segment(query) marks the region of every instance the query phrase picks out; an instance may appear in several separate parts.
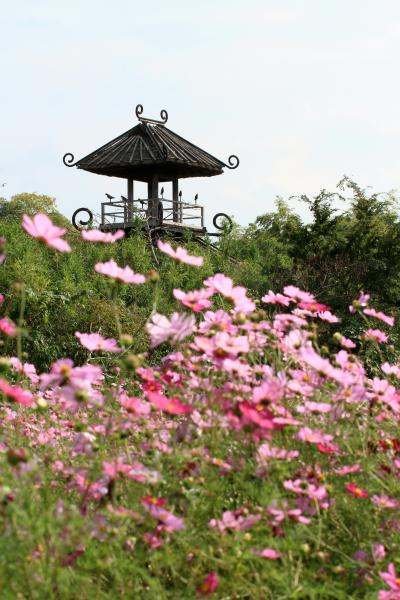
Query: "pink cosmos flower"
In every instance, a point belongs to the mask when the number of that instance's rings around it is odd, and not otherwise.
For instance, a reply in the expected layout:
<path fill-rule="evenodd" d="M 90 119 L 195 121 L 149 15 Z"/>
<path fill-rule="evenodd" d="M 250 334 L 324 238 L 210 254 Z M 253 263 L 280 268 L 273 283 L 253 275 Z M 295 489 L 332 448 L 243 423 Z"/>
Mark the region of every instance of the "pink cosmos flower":
<path fill-rule="evenodd" d="M 203 316 L 203 320 L 199 325 L 199 330 L 201 333 L 205 333 L 211 330 L 233 332 L 237 329 L 233 324 L 231 315 L 220 309 L 215 312 L 210 311 L 206 311 Z"/>
<path fill-rule="evenodd" d="M 119 399 L 121 405 L 127 412 L 132 413 L 139 415 L 146 415 L 150 414 L 151 409 L 149 403 L 142 400 L 142 399 L 134 397 L 129 397 L 125 394 L 122 394 Z"/>
<path fill-rule="evenodd" d="M 43 242 L 47 245 L 61 252 L 71 252 L 71 248 L 67 242 L 60 237 L 66 233 L 66 229 L 54 225 L 47 215 L 43 214 L 36 214 L 32 219 L 24 213 L 22 226 L 29 235 Z"/>
<path fill-rule="evenodd" d="M 286 519 L 291 519 L 297 522 L 302 524 L 307 525 L 311 523 L 311 519 L 303 515 L 301 509 L 297 508 L 291 508 L 285 500 L 284 504 L 283 509 L 279 508 L 276 501 L 272 501 L 271 505 L 267 508 L 267 512 L 272 516 L 272 520 L 271 524 L 273 527 L 277 527 Z"/>
<path fill-rule="evenodd" d="M 263 558 L 270 560 L 276 560 L 283 557 L 282 553 L 270 548 L 266 548 L 261 550 L 253 549 L 252 548 L 252 553 Z"/>
<path fill-rule="evenodd" d="M 399 508 L 400 506 L 400 501 L 394 498 L 384 495 L 378 496 L 380 495 L 374 495 L 371 499 L 372 503 L 374 504 L 380 508 L 386 509 L 390 509 Z"/>
<path fill-rule="evenodd" d="M 341 335 L 339 339 L 339 342 L 342 347 L 348 349 L 352 349 L 356 347 L 356 344 L 351 340 L 342 335 Z"/>
<path fill-rule="evenodd" d="M 34 365 L 29 363 L 23 363 L 16 357 L 11 357 L 10 360 L 12 367 L 17 371 L 22 373 L 26 377 L 33 383 L 37 383 L 39 381 L 39 377 L 36 372 L 36 369 Z"/>
<path fill-rule="evenodd" d="M 0 319 L 0 331 L 6 335 L 10 337 L 14 337 L 16 334 L 17 329 L 15 324 L 7 317 L 4 317 Z"/>
<path fill-rule="evenodd" d="M 18 386 L 13 386 L 3 379 L 0 379 L 0 391 L 11 400 L 23 406 L 30 407 L 33 403 L 32 393 Z"/>
<path fill-rule="evenodd" d="M 267 466 L 269 459 L 274 459 L 290 461 L 298 457 L 300 453 L 296 450 L 287 450 L 283 448 L 278 448 L 270 446 L 268 443 L 264 443 L 258 448 L 256 456 L 257 461 L 260 466 Z"/>
<path fill-rule="evenodd" d="M 279 293 L 275 294 L 273 291 L 269 290 L 268 293 L 261 298 L 262 302 L 266 303 L 267 304 L 278 304 L 285 307 L 289 306 L 289 304 L 291 300 L 290 298 Z"/>
<path fill-rule="evenodd" d="M 219 579 L 217 574 L 213 572 L 209 572 L 204 578 L 202 582 L 196 590 L 198 595 L 205 596 L 210 596 L 216 591 L 219 586 Z"/>
<path fill-rule="evenodd" d="M 141 274 L 134 273 L 130 267 L 126 266 L 123 268 L 119 267 L 115 261 L 112 259 L 107 262 L 103 263 L 97 263 L 95 266 L 95 270 L 96 272 L 107 276 L 113 279 L 118 280 L 125 283 L 140 284 L 145 283 L 145 276 Z"/>
<path fill-rule="evenodd" d="M 190 292 L 186 293 L 179 289 L 174 289 L 173 292 L 174 297 L 178 300 L 185 306 L 189 308 L 195 312 L 200 312 L 209 307 L 213 304 L 209 299 L 212 294 L 212 290 L 208 289 L 203 289 Z"/>
<path fill-rule="evenodd" d="M 297 407 L 297 412 L 302 414 L 313 413 L 327 413 L 332 411 L 333 409 L 332 405 L 324 402 L 317 402 L 305 400 L 303 404 Z M 305 439 L 302 441 L 311 441 Z"/>
<path fill-rule="evenodd" d="M 224 511 L 221 519 L 211 519 L 208 525 L 212 528 L 216 528 L 221 534 L 228 530 L 243 531 L 250 528 L 256 524 L 261 520 L 262 516 L 258 514 L 243 515 L 241 509 L 234 511 Z"/>
<path fill-rule="evenodd" d="M 323 444 L 332 442 L 333 437 L 332 435 L 324 434 L 317 430 L 313 430 L 307 427 L 302 427 L 299 431 L 297 435 L 298 439 L 305 442 L 319 444 Z"/>
<path fill-rule="evenodd" d="M 370 328 L 364 332 L 363 337 L 366 340 L 374 341 L 378 343 L 378 344 L 382 344 L 387 342 L 389 338 L 388 337 L 384 332 L 378 329 L 372 329 Z"/>
<path fill-rule="evenodd" d="M 220 273 L 210 277 L 203 282 L 205 286 L 213 290 L 213 293 L 219 293 L 232 302 L 237 310 L 246 314 L 255 310 L 255 305 L 253 301 L 247 297 L 245 288 L 240 286 L 234 286 L 232 279 Z"/>
<path fill-rule="evenodd" d="M 151 347 L 153 348 L 168 340 L 174 343 L 187 337 L 194 331 L 195 323 L 195 319 L 193 315 L 186 316 L 178 313 L 173 313 L 170 319 L 160 314 L 156 313 L 152 315 L 151 320 L 147 323 L 146 327 L 151 339 Z"/>
<path fill-rule="evenodd" d="M 81 232 L 82 238 L 86 241 L 105 243 L 113 243 L 118 240 L 125 236 L 125 232 L 122 230 L 118 230 L 114 233 L 110 232 L 103 232 L 98 229 L 84 230 L 84 228 Z"/>
<path fill-rule="evenodd" d="M 178 262 L 183 263 L 190 265 L 199 267 L 203 265 L 203 257 L 199 256 L 192 256 L 188 254 L 186 248 L 178 247 L 175 251 L 169 243 L 164 243 L 160 240 L 158 240 L 157 244 L 160 251 L 166 254 Z"/>
<path fill-rule="evenodd" d="M 284 287 L 284 294 L 292 299 L 292 301 L 299 302 L 311 303 L 315 303 L 315 297 L 311 294 L 300 289 L 292 285 Z"/>
<path fill-rule="evenodd" d="M 168 413 L 177 415 L 186 414 L 192 412 L 193 408 L 189 405 L 184 404 L 180 402 L 177 398 L 168 398 L 159 393 L 155 392 L 147 392 L 146 396 L 151 403 L 158 408 Z"/>
<path fill-rule="evenodd" d="M 316 301 L 312 302 L 298 302 L 298 308 L 314 313 L 329 311 L 330 309 L 331 308 L 326 305 Z"/>
<path fill-rule="evenodd" d="M 2 305 L 4 303 L 5 297 L 4 295 L 0 293 L 0 305 Z"/>
<path fill-rule="evenodd" d="M 389 316 L 383 313 L 372 308 L 365 308 L 363 311 L 365 315 L 373 317 L 385 323 L 391 327 L 393 327 L 395 321 L 394 317 Z"/>
<path fill-rule="evenodd" d="M 317 315 L 320 319 L 329 323 L 337 323 L 341 320 L 340 319 L 334 315 L 328 310 L 324 311 L 317 312 Z"/>
<path fill-rule="evenodd" d="M 368 498 L 369 496 L 368 492 L 362 488 L 360 488 L 357 484 L 353 483 L 347 483 L 345 486 L 347 492 L 356 497 L 363 498 Z"/>
<path fill-rule="evenodd" d="M 75 332 L 75 335 L 79 340 L 82 346 L 90 351 L 106 351 L 116 353 L 123 351 L 118 345 L 116 340 L 112 338 L 104 338 L 100 335 L 96 333 L 88 334 L 77 332 Z"/>
<path fill-rule="evenodd" d="M 349 306 L 349 309 L 350 313 L 354 314 L 355 313 L 357 308 L 368 306 L 367 305 L 370 299 L 370 295 L 363 292 L 361 292 L 359 299 L 352 302 L 352 305 Z"/>
<path fill-rule="evenodd" d="M 391 592 L 380 591 L 378 596 L 379 600 L 395 600 L 400 598 L 400 577 L 397 576 L 394 565 L 393 563 L 390 563 L 387 572 L 380 572 L 379 575 L 390 588 L 393 592 L 394 590 L 397 595 L 395 595 Z"/>
<path fill-rule="evenodd" d="M 385 548 L 383 544 L 379 543 L 375 543 L 372 547 L 372 556 L 375 562 L 378 562 L 384 558 L 385 558 L 386 554 Z"/>
<path fill-rule="evenodd" d="M 381 365 L 381 367 L 382 371 L 386 374 L 388 375 L 392 374 L 396 376 L 396 377 L 400 379 L 400 367 L 396 365 L 390 365 L 390 364 L 386 362 Z"/>
<path fill-rule="evenodd" d="M 151 515 L 162 523 L 165 528 L 167 532 L 179 531 L 185 528 L 185 524 L 184 519 L 177 517 L 172 513 L 163 507 L 150 503 L 146 502 L 142 502 L 144 507 Z"/>
<path fill-rule="evenodd" d="M 336 379 L 338 374 L 336 369 L 332 366 L 328 359 L 322 358 L 314 349 L 311 345 L 300 349 L 300 354 L 301 358 L 306 364 L 314 369 L 319 373 L 332 378 Z"/>
<path fill-rule="evenodd" d="M 116 479 L 120 477 L 125 477 L 128 479 L 136 481 L 140 483 L 145 483 L 156 484 L 160 479 L 160 475 L 158 471 L 149 469 L 141 463 L 128 463 L 123 461 L 123 459 L 117 459 L 115 462 L 109 463 L 104 461 L 102 464 L 104 473 L 111 479 Z"/>
<path fill-rule="evenodd" d="M 326 500 L 328 495 L 326 489 L 323 485 L 319 486 L 306 480 L 302 479 L 298 479 L 294 480 L 290 480 L 284 481 L 283 485 L 286 489 L 295 493 L 299 495 L 303 495 L 320 502 Z"/>
<path fill-rule="evenodd" d="M 353 473 L 361 472 L 362 471 L 362 467 L 358 464 L 354 464 L 354 465 L 345 466 L 335 469 L 334 468 L 334 473 L 338 475 L 345 475 Z"/>

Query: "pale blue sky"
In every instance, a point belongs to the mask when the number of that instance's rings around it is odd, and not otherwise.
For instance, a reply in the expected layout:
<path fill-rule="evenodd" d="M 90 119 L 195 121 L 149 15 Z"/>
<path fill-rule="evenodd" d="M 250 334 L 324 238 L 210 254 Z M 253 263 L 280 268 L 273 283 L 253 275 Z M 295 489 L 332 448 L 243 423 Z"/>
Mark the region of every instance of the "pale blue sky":
<path fill-rule="evenodd" d="M 272 208 L 275 196 L 317 192 L 321 187 L 332 188 L 345 172 L 376 191 L 400 188 L 400 1 L 394 0 L 151 0 L 139 2 L 135 0 L 19 0 L 13 3 L 0 0 L 0 178 L 7 196 L 23 191 L 35 191 L 56 196 L 61 211 L 68 216 L 80 205 L 98 209 L 106 191 L 116 195 L 126 192 L 124 180 L 107 178 L 64 167 L 61 156 L 69 150 L 79 158 L 136 124 L 135 105 L 144 104 L 144 115 L 157 117 L 162 107 L 169 111 L 168 127 L 225 161 L 231 152 L 240 155 L 241 167 L 214 178 L 181 181 L 185 199 L 192 199 L 196 191 L 210 218 L 217 210 L 233 214 L 242 225 Z"/>

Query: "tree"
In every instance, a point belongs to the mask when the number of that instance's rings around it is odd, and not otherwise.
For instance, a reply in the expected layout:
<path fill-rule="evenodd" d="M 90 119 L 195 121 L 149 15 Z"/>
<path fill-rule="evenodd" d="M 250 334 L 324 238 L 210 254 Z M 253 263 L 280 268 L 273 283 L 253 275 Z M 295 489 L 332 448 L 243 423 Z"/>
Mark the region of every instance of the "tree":
<path fill-rule="evenodd" d="M 58 212 L 55 198 L 50 196 L 33 193 L 21 193 L 10 197 L 12 199 L 0 198 L 0 220 L 11 223 L 21 222 L 23 213 L 32 217 L 38 213 L 44 213 L 50 216 L 56 224 L 70 228 L 70 223 L 62 214 Z"/>

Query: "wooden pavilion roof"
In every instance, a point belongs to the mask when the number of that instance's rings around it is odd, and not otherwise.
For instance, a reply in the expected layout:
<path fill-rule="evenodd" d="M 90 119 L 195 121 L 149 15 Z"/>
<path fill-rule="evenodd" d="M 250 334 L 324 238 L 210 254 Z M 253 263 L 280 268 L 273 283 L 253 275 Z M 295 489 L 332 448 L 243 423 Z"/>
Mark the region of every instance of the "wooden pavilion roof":
<path fill-rule="evenodd" d="M 63 162 L 69 166 L 76 166 L 80 169 L 99 174 L 115 177 L 127 178 L 147 182 L 156 173 L 159 177 L 159 181 L 168 181 L 174 178 L 212 176 L 221 174 L 224 167 L 233 168 L 172 131 L 159 122 L 143 119 L 139 124 L 76 162 L 74 165 Z"/>

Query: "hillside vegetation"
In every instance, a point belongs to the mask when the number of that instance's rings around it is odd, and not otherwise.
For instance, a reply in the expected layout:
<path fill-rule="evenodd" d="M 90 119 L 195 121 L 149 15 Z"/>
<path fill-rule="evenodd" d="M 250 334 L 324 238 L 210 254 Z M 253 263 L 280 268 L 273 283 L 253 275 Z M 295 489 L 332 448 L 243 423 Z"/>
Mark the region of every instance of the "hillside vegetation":
<path fill-rule="evenodd" d="M 355 196 L 347 214 L 333 214 L 326 192 L 311 201 L 315 221 L 306 226 L 280 201 L 276 212 L 221 240 L 221 250 L 199 256 L 200 247 L 189 239 L 182 249 L 160 241 L 152 252 L 141 233 L 117 243 L 83 241 L 77 232 L 56 228 L 43 212 L 24 219 L 23 227 L 8 215 L 0 224 L 7 241 L 0 240 L 0 335 L 2 355 L 0 359 L 0 597 L 59 600 L 100 599 L 187 600 L 211 596 L 217 600 L 393 600 L 400 597 L 400 438 L 400 365 L 397 359 L 395 321 L 369 293 L 358 293 L 358 286 L 373 288 L 382 303 L 396 305 L 397 300 L 387 281 L 395 285 L 397 219 L 391 199 L 372 199 L 353 187 Z M 303 272 L 319 297 L 292 284 Z M 362 252 L 350 244 L 362 222 Z M 322 302 L 325 289 L 331 308 Z"/>
<path fill-rule="evenodd" d="M 237 284 L 244 285 L 255 298 L 259 298 L 270 289 L 278 291 L 290 283 L 309 290 L 331 307 L 342 319 L 340 327 L 343 333 L 358 338 L 364 327 L 349 320 L 348 305 L 362 291 L 369 292 L 380 306 L 396 315 L 400 302 L 400 224 L 397 198 L 393 193 L 371 194 L 345 177 L 334 192 L 321 191 L 315 198 L 301 197 L 290 199 L 290 205 L 307 204 L 311 214 L 311 221 L 305 224 L 287 202 L 278 198 L 275 211 L 263 215 L 246 228 L 235 226 L 233 232 L 221 238 L 218 251 L 204 249 L 189 238 L 184 242 L 189 251 L 202 254 L 205 259 L 202 269 L 189 271 L 159 256 L 156 264 L 147 239 L 140 231 L 134 235 L 113 245 L 89 244 L 81 240 L 79 234 L 64 217 L 57 212 L 54 198 L 33 194 L 19 194 L 8 201 L 0 198 L 0 233 L 8 242 L 8 257 L 0 272 L 0 292 L 5 292 L 13 283 L 13 292 L 8 296 L 5 309 L 14 320 L 18 319 L 21 291 L 15 283 L 24 282 L 24 300 L 26 304 L 26 321 L 29 331 L 25 346 L 31 360 L 41 368 L 45 368 L 62 353 L 80 361 L 84 356 L 74 337 L 74 331 L 100 331 L 108 337 L 118 334 L 109 303 L 109 289 L 93 269 L 96 263 L 113 257 L 118 264 L 129 264 L 143 274 L 155 269 L 160 273 L 157 289 L 160 305 L 166 315 L 177 307 L 172 295 L 173 288 L 187 290 L 199 287 L 203 279 L 213 273 L 222 272 L 232 277 Z M 135 351 L 140 352 L 146 348 L 147 340 L 143 325 L 152 311 L 153 291 L 151 287 L 126 289 L 119 295 L 117 306 L 122 329 L 135 337 Z M 67 255 L 56 254 L 44 246 L 39 246 L 24 233 L 20 226 L 23 212 L 32 215 L 39 212 L 48 213 L 56 223 L 68 228 L 67 236 L 77 250 Z M 380 357 L 372 349 L 366 358 L 367 365 L 374 365 Z M 391 338 L 397 349 L 400 331 L 396 326 Z"/>

